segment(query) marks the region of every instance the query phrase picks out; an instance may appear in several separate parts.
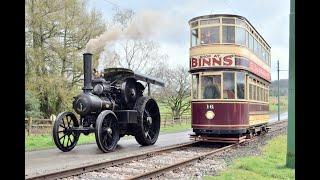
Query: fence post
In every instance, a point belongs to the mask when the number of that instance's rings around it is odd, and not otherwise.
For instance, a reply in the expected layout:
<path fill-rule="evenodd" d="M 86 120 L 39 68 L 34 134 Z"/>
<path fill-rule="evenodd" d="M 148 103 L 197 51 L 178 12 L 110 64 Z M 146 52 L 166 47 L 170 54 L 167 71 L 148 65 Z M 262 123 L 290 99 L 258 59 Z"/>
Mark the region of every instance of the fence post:
<path fill-rule="evenodd" d="M 50 117 L 51 123 L 52 127 L 53 126 L 56 119 L 56 117 L 53 113 Z"/>
<path fill-rule="evenodd" d="M 32 134 L 31 133 L 32 125 L 32 117 L 29 117 L 28 122 L 28 135 Z"/>

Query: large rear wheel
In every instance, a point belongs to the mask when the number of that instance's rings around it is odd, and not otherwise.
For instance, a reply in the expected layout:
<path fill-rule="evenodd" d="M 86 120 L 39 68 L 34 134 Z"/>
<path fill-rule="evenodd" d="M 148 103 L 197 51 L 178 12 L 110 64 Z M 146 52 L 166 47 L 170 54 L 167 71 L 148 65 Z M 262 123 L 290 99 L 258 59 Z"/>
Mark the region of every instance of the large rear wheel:
<path fill-rule="evenodd" d="M 105 110 L 100 113 L 97 119 L 96 123 L 95 136 L 96 142 L 98 146 L 101 151 L 106 152 L 113 151 L 116 147 L 119 140 L 119 129 L 116 116 L 110 111 L 109 110 Z"/>
<path fill-rule="evenodd" d="M 138 126 L 135 133 L 135 138 L 138 143 L 143 146 L 146 146 L 154 144 L 157 141 L 160 129 L 160 115 L 159 108 L 155 100 L 149 97 L 145 97 L 141 96 L 143 97 L 139 97 L 135 105 L 135 109 L 137 110 L 138 114 Z"/>
<path fill-rule="evenodd" d="M 52 134 L 53 132 L 53 139 L 55 144 L 61 151 L 66 152 L 71 150 L 75 147 L 80 135 L 77 131 L 73 131 L 73 127 L 79 127 L 79 124 L 77 119 L 74 113 L 70 112 L 63 112 L 58 115 L 54 124 Z"/>

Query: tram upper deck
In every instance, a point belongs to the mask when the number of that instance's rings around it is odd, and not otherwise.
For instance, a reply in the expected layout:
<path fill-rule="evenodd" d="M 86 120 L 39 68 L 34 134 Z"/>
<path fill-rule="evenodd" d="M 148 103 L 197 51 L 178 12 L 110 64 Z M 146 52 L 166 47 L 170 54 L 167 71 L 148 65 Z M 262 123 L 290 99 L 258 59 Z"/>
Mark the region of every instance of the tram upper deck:
<path fill-rule="evenodd" d="M 270 71 L 271 59 L 270 51 L 271 47 L 255 29 L 246 18 L 237 15 L 223 14 L 218 14 L 214 15 L 209 15 L 196 17 L 190 20 L 189 23 L 191 31 L 190 36 L 190 72 L 192 73 L 209 69 L 226 69 L 224 68 L 241 69 L 246 70 L 268 82 L 271 81 Z"/>

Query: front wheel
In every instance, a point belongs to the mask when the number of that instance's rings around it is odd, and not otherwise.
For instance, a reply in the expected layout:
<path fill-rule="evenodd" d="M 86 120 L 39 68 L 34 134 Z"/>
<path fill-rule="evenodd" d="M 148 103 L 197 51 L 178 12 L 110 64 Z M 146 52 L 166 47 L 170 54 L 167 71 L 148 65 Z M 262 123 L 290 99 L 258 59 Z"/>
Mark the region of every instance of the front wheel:
<path fill-rule="evenodd" d="M 100 113 L 97 119 L 96 123 L 95 132 L 95 136 L 96 142 L 98 146 L 101 151 L 106 152 L 112 151 L 116 148 L 118 140 L 119 140 L 119 129 L 116 116 L 115 116 L 113 112 L 108 110 L 105 110 Z"/>
<path fill-rule="evenodd" d="M 138 123 L 135 135 L 135 138 L 138 143 L 143 146 L 146 146 L 154 144 L 157 141 L 160 129 L 160 115 L 159 108 L 155 100 L 151 98 L 147 97 L 139 97 L 135 105 L 135 109 L 137 110 L 138 114 Z"/>
<path fill-rule="evenodd" d="M 57 117 L 53 127 L 53 139 L 55 144 L 61 151 L 66 152 L 71 150 L 75 147 L 80 135 L 78 132 L 74 131 L 73 130 L 74 127 L 79 127 L 79 124 L 77 119 L 74 113 L 70 112 L 61 112 Z"/>

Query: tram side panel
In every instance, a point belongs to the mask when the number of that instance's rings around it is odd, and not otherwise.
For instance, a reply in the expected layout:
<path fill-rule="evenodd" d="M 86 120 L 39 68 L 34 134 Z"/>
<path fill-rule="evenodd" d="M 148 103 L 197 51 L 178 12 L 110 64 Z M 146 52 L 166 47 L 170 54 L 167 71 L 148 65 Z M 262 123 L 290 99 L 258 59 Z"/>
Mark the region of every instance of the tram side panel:
<path fill-rule="evenodd" d="M 216 102 L 192 102 L 192 125 L 193 131 L 197 134 L 239 134 L 246 133 L 246 131 L 249 126 L 249 107 L 248 103 Z"/>
<path fill-rule="evenodd" d="M 260 104 L 250 103 L 249 108 L 249 126 L 257 126 L 259 125 L 268 123 L 269 119 L 269 105 L 267 104 Z"/>

